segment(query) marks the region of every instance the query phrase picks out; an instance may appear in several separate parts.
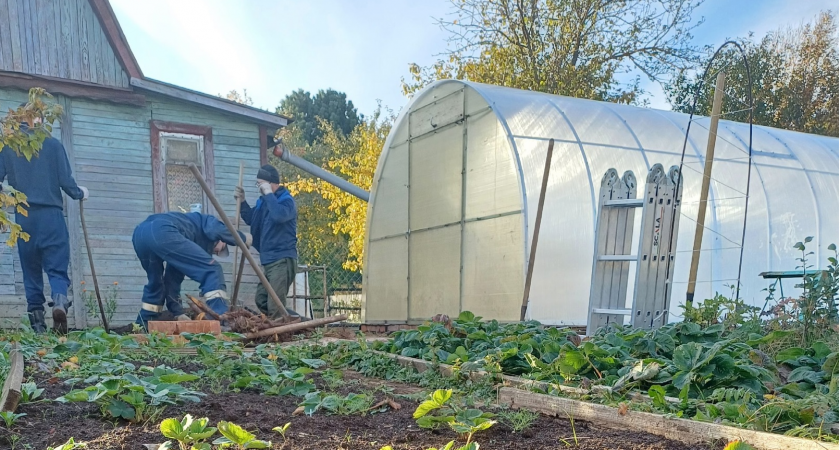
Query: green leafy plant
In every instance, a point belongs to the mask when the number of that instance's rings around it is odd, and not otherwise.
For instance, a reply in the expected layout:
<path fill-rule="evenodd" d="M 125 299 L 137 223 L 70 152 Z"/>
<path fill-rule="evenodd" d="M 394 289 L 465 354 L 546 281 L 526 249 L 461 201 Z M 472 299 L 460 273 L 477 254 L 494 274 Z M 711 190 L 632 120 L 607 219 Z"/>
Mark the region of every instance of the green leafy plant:
<path fill-rule="evenodd" d="M 104 290 L 103 307 L 107 322 L 111 323 L 113 317 L 116 312 L 119 295 L 119 286 L 118 282 L 114 282 Z M 85 304 L 88 315 L 88 320 L 93 321 L 102 326 L 98 301 L 94 292 L 88 291 L 84 285 L 86 281 L 81 281 L 82 287 L 81 297 Z"/>
<path fill-rule="evenodd" d="M 531 427 L 539 417 L 539 413 L 534 412 L 527 410 L 522 409 L 518 410 L 504 410 L 497 413 L 498 421 L 507 426 L 515 433 L 519 433 Z"/>
<path fill-rule="evenodd" d="M 0 412 L 0 416 L 5 424 L 6 428 L 11 428 L 18 420 L 27 415 L 24 413 L 15 413 L 11 411 L 4 411 Z"/>
<path fill-rule="evenodd" d="M 82 390 L 74 390 L 57 399 L 60 402 L 84 402 L 97 403 L 103 415 L 135 422 L 140 422 L 154 419 L 162 413 L 166 405 L 190 402 L 198 403 L 204 394 L 185 388 L 178 383 L 196 380 L 199 376 L 162 366 L 140 369 L 152 373 L 148 376 L 140 378 L 133 374 L 124 374 L 118 377 L 114 376 L 100 377 L 97 383 Z"/>
<path fill-rule="evenodd" d="M 287 441 L 287 437 L 286 434 L 289 429 L 291 425 L 290 421 L 282 426 L 280 426 L 272 428 L 272 430 L 280 434 L 285 442 Z"/>
<path fill-rule="evenodd" d="M 217 439 L 212 443 L 219 445 L 223 448 L 234 447 L 241 450 L 250 449 L 265 449 L 271 447 L 271 442 L 256 439 L 255 435 L 247 431 L 238 425 L 230 422 L 222 421 L 218 423 L 218 431 L 224 436 Z"/>
<path fill-rule="evenodd" d="M 36 400 L 41 396 L 44 391 L 42 388 L 38 388 L 35 382 L 29 382 L 21 384 L 21 403 L 27 403 L 32 402 Z"/>
<path fill-rule="evenodd" d="M 204 442 L 215 434 L 217 430 L 216 428 L 207 426 L 209 418 L 194 419 L 191 415 L 187 414 L 180 421 L 173 418 L 166 419 L 160 425 L 161 432 L 166 438 L 177 440 L 180 450 L 210 450 L 210 445 Z"/>
<path fill-rule="evenodd" d="M 299 367 L 293 370 L 287 370 L 283 371 L 279 370 L 276 364 L 270 360 L 263 358 L 260 365 L 250 365 L 250 375 L 239 377 L 230 387 L 240 389 L 247 388 L 257 388 L 269 395 L 287 395 L 304 396 L 309 393 L 315 391 L 315 385 L 306 380 L 306 376 L 314 371 L 307 367 Z"/>
<path fill-rule="evenodd" d="M 419 426 L 426 428 L 436 428 L 445 423 L 457 433 L 467 435 L 467 440 L 464 449 L 478 449 L 478 444 L 471 441 L 475 433 L 488 429 L 497 422 L 491 419 L 495 415 L 476 409 L 462 409 L 452 404 L 452 390 L 438 390 L 429 395 L 428 399 L 420 404 L 413 415 Z"/>
<path fill-rule="evenodd" d="M 87 445 L 83 443 L 76 443 L 74 438 L 70 437 L 68 441 L 62 444 L 57 447 L 48 447 L 48 450 L 73 450 L 85 447 Z"/>
<path fill-rule="evenodd" d="M 724 448 L 724 450 L 756 450 L 752 446 L 742 441 L 737 440 L 728 443 Z"/>
<path fill-rule="evenodd" d="M 373 403 L 373 397 L 367 394 L 350 393 L 343 397 L 335 394 L 326 394 L 318 392 L 314 392 L 306 395 L 304 400 L 300 405 L 303 409 L 304 413 L 310 416 L 320 409 L 327 410 L 330 414 L 347 415 L 364 414 L 371 410 Z"/>

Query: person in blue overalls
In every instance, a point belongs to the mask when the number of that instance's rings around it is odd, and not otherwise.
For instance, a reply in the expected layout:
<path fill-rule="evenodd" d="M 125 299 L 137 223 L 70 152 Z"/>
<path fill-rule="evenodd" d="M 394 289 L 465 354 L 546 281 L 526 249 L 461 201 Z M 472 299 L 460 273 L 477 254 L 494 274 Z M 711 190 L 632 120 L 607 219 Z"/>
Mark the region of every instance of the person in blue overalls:
<path fill-rule="evenodd" d="M 68 230 L 63 214 L 63 200 L 62 191 L 75 200 L 87 200 L 89 190 L 78 185 L 74 179 L 66 152 L 61 142 L 52 137 L 46 137 L 38 155 L 28 160 L 7 147 L 0 151 L 0 183 L 8 176 L 9 185 L 27 195 L 27 214 L 16 214 L 16 222 L 30 237 L 28 241 L 21 240 L 17 243 L 22 272 L 30 326 L 37 333 L 46 332 L 43 272 L 47 274 L 51 290 L 51 303 L 54 330 L 63 333 L 67 333 L 67 311 L 71 304 L 67 296 L 70 283 L 68 272 L 70 251 Z M 30 132 L 24 123 L 20 130 Z"/>
<path fill-rule="evenodd" d="M 179 320 L 188 320 L 180 301 L 180 289 L 185 276 L 199 283 L 200 293 L 209 307 L 220 316 L 228 310 L 226 289 L 222 266 L 210 255 L 227 253 L 227 245 L 236 245 L 234 238 L 223 223 L 213 216 L 194 212 L 188 213 L 170 212 L 152 215 L 135 228 L 132 240 L 135 251 L 148 278 L 143 294 L 141 309 L 135 322 L 146 329 L 148 321 L 158 319 L 165 306 Z M 239 232 L 241 239 L 250 247 L 252 238 L 249 233 Z"/>
<path fill-rule="evenodd" d="M 289 289 L 295 278 L 297 265 L 297 214 L 295 201 L 288 190 L 280 184 L 279 174 L 276 168 L 271 165 L 264 165 L 258 170 L 256 184 L 261 195 L 253 208 L 246 202 L 244 189 L 238 186 L 235 190 L 235 198 L 241 202 L 241 218 L 249 225 L 254 236 L 254 247 L 260 252 L 260 261 L 265 275 L 271 286 L 283 303 L 288 314 L 294 318 L 300 315 L 288 306 L 286 298 Z M 278 318 L 282 314 L 269 296 L 264 286 L 260 283 L 255 294 L 255 303 L 261 312 L 272 318 Z"/>

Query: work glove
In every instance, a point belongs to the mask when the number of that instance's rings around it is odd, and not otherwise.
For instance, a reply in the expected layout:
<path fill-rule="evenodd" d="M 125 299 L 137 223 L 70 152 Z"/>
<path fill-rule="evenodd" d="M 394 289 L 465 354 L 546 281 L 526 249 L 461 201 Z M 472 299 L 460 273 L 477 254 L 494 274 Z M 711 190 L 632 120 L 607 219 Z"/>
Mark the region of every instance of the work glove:
<path fill-rule="evenodd" d="M 245 202 L 245 193 L 244 189 L 240 186 L 236 186 L 235 188 L 235 192 L 234 197 L 238 202 Z"/>
<path fill-rule="evenodd" d="M 82 191 L 83 195 L 82 199 L 80 200 L 87 200 L 89 196 L 89 192 L 87 188 L 82 186 L 78 186 L 81 191 Z"/>
<path fill-rule="evenodd" d="M 242 232 L 242 233 L 244 236 L 244 240 L 246 247 L 250 248 L 252 246 L 253 238 L 251 234 L 247 232 Z"/>
<path fill-rule="evenodd" d="M 257 179 L 257 185 L 261 193 L 261 195 L 267 195 L 272 193 L 271 186 L 267 181 Z"/>

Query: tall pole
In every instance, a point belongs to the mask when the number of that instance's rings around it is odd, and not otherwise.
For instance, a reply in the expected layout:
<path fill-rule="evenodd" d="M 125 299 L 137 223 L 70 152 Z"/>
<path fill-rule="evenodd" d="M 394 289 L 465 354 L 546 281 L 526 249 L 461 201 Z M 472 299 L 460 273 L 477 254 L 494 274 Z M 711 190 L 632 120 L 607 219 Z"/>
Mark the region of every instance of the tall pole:
<path fill-rule="evenodd" d="M 534 228 L 526 277 L 525 287 L 520 314 L 520 321 L 524 321 L 526 315 L 529 298 L 531 284 L 537 246 L 544 203 L 553 152 L 554 143 L 554 139 L 549 140 L 543 177 Z"/>
<path fill-rule="evenodd" d="M 283 317 L 288 317 L 289 315 L 283 303 L 279 298 L 257 263 L 254 259 L 241 237 L 224 212 L 214 193 L 207 184 L 195 164 L 190 164 L 189 167 L 191 171 L 217 212 L 219 217 L 233 237 L 237 245 L 256 273 L 268 294 L 270 298 L 274 301 Z"/>
<path fill-rule="evenodd" d="M 719 72 L 717 77 L 708 137 L 704 169 L 700 194 L 700 200 L 696 224 L 693 248 L 686 295 L 686 306 L 691 306 L 694 299 L 696 284 L 696 280 L 699 263 L 708 198 L 717 135 L 718 125 L 725 85 L 725 72 Z"/>
<path fill-rule="evenodd" d="M 106 333 L 110 332 L 102 300 L 95 270 L 93 258 L 89 241 L 88 231 L 86 225 L 83 206 L 84 200 L 79 203 L 81 221 L 85 243 L 86 247 L 91 271 L 91 275 L 93 280 L 95 293 L 100 311 L 100 315 L 104 329 Z"/>
<path fill-rule="evenodd" d="M 237 259 L 239 247 L 237 245 L 234 249 L 233 259 L 232 280 L 238 280 L 237 275 Z M 238 232 L 240 225 L 241 199 L 237 199 L 237 203 L 235 221 L 235 227 Z M 244 162 L 240 161 L 238 186 L 241 190 L 243 188 Z M 237 303 L 238 289 L 238 284 L 236 284 L 233 291 L 233 295 L 231 299 L 231 309 L 235 309 Z"/>

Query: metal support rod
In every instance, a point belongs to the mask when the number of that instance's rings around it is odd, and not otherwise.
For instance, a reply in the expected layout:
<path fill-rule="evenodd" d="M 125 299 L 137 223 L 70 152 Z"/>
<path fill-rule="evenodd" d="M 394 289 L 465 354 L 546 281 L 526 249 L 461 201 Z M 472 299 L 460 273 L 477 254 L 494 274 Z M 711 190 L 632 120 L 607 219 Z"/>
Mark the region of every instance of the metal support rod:
<path fill-rule="evenodd" d="M 283 161 L 288 163 L 335 186 L 344 191 L 366 202 L 369 202 L 369 192 L 347 181 L 342 178 L 319 167 L 304 159 L 294 155 L 287 150 L 281 139 L 277 140 L 270 145 L 275 148 L 273 154 Z"/>
<path fill-rule="evenodd" d="M 538 204 L 537 212 L 531 246 L 524 292 L 520 314 L 520 321 L 524 321 L 526 315 L 529 298 L 531 284 L 536 252 L 545 197 L 550 170 L 554 144 L 554 139 L 550 139 L 547 152 L 544 172 Z"/>
<path fill-rule="evenodd" d="M 237 245 L 248 260 L 270 297 L 275 303 L 282 316 L 286 317 L 289 316 L 285 306 L 280 299 L 263 273 L 260 267 L 251 254 L 237 231 L 233 226 L 222 208 L 215 195 L 205 181 L 195 164 L 190 164 L 189 168 L 201 186 L 205 193 L 217 212 L 219 217 L 233 237 Z"/>
<path fill-rule="evenodd" d="M 86 225 L 83 204 L 85 200 L 79 201 L 79 209 L 83 233 L 89 261 L 91 271 L 91 275 L 93 280 L 95 293 L 97 300 L 104 329 L 106 333 L 109 333 L 109 326 L 106 317 L 102 301 L 99 287 L 94 265 L 93 257 L 91 251 L 91 247 L 89 243 L 88 231 Z"/>
<path fill-rule="evenodd" d="M 692 256 L 689 273 L 686 300 L 687 306 L 692 304 L 694 298 L 696 286 L 696 278 L 699 265 L 700 249 L 701 249 L 711 176 L 717 135 L 718 125 L 725 85 L 725 73 L 721 71 L 717 76 L 712 112 L 710 119 L 709 134 L 707 145 L 704 170 L 700 194 L 700 200 L 696 224 Z"/>
<path fill-rule="evenodd" d="M 323 285 L 324 317 L 327 317 L 330 311 L 328 294 L 327 293 L 327 285 L 326 264 L 322 268 L 323 277 L 322 278 Z"/>
<path fill-rule="evenodd" d="M 232 278 L 237 281 L 237 259 L 239 247 L 237 245 L 234 249 L 233 258 Z M 235 227 L 238 232 L 240 226 L 241 199 L 237 199 L 237 203 L 235 221 Z M 244 162 L 240 160 L 240 162 L 238 186 L 241 190 L 243 186 L 244 166 Z M 237 303 L 238 289 L 238 283 L 234 287 L 233 294 L 231 298 L 231 309 L 235 309 Z"/>

